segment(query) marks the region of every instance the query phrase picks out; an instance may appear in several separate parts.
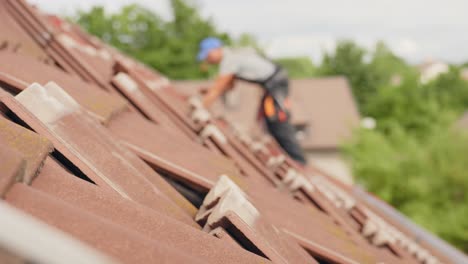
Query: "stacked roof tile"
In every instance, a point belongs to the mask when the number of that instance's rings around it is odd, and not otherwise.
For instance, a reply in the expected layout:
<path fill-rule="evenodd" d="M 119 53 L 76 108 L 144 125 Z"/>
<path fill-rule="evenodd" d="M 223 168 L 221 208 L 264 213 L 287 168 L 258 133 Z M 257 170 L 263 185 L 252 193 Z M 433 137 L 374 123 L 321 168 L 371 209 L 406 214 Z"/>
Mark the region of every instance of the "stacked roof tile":
<path fill-rule="evenodd" d="M 82 32 L 79 28 L 56 17 L 45 15 L 22 0 L 0 1 L 0 187 L 2 220 L 0 224 L 0 263 L 147 263 L 466 263 L 465 256 L 427 234 L 423 235 L 398 217 L 385 205 L 368 194 L 337 182 L 312 166 L 300 168 L 271 140 L 258 141 L 235 129 L 225 120 L 213 118 L 196 98 L 182 99 L 165 77 Z"/>

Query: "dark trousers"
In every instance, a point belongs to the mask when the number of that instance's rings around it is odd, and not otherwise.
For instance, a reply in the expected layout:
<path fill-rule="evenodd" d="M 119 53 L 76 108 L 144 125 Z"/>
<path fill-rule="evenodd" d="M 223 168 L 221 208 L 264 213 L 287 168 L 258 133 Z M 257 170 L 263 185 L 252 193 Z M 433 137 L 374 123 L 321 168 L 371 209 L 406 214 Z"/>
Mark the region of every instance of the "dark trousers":
<path fill-rule="evenodd" d="M 295 133 L 296 133 L 295 129 L 288 120 L 284 121 L 266 119 L 266 125 L 269 132 L 283 149 L 292 158 L 296 161 L 304 165 L 306 162 L 302 149 L 299 144 L 296 138 Z"/>
<path fill-rule="evenodd" d="M 295 129 L 290 122 L 289 101 L 289 81 L 285 71 L 281 70 L 276 73 L 269 81 L 263 84 L 263 86 L 266 90 L 265 94 L 262 100 L 262 104 L 261 111 L 266 123 L 267 128 L 269 132 L 275 139 L 278 143 L 291 158 L 302 164 L 306 165 L 306 160 L 304 156 L 303 151 L 296 137 L 296 133 Z"/>

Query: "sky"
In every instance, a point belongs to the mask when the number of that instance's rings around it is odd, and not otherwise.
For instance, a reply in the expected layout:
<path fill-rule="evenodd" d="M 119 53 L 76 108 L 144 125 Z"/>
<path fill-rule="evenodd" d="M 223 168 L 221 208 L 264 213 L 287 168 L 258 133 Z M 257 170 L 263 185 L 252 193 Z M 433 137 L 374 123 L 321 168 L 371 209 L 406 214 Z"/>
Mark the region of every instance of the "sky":
<path fill-rule="evenodd" d="M 244 32 L 253 34 L 271 57 L 297 56 L 310 56 L 315 62 L 319 62 L 324 51 L 332 51 L 338 39 L 352 39 L 365 47 L 372 48 L 377 41 L 382 40 L 397 54 L 416 64 L 430 59 L 458 63 L 468 61 L 468 1 L 463 0 L 299 0 L 193 0 L 198 5 L 204 16 L 213 18 L 220 30 L 226 31 L 236 36 Z M 27 0 L 45 11 L 61 15 L 72 15 L 79 9 L 87 10 L 96 5 L 104 5 L 110 12 L 116 11 L 123 5 L 137 2 L 155 11 L 165 18 L 170 19 L 170 7 L 167 0 L 54 0 Z"/>

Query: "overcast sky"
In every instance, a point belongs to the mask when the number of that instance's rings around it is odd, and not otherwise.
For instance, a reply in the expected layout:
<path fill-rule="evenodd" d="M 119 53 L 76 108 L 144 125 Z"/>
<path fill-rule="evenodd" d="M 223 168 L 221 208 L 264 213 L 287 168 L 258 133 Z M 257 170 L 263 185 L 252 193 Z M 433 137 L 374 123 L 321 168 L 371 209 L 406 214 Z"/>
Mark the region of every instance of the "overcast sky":
<path fill-rule="evenodd" d="M 196 0 L 204 15 L 213 17 L 221 29 L 237 35 L 245 31 L 254 34 L 272 57 L 309 55 L 316 61 L 320 60 L 322 51 L 332 49 L 337 39 L 350 38 L 367 47 L 372 47 L 376 41 L 383 40 L 398 54 L 415 63 L 431 58 L 445 60 L 451 62 L 468 62 L 468 0 L 293 0 Z M 110 11 L 118 10 L 122 5 L 137 2 L 157 12 L 166 18 L 170 18 L 170 10 L 167 0 L 56 0 L 28 0 L 46 11 L 58 14 L 72 14 L 78 9 L 86 10 L 95 5 L 105 5 Z"/>

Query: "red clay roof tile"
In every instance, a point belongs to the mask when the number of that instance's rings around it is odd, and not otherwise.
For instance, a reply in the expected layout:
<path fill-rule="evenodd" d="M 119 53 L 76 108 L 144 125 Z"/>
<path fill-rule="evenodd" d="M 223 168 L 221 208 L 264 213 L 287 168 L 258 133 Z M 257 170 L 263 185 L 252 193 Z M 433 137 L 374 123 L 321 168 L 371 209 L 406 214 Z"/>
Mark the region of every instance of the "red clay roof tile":
<path fill-rule="evenodd" d="M 24 175 L 26 167 L 26 162 L 21 154 L 16 150 L 8 146 L 0 136 L 0 160 L 2 161 L 0 164 L 0 170 L 1 174 L 0 179 L 0 197 L 2 197 L 14 183 L 21 180 Z"/>
<path fill-rule="evenodd" d="M 45 159 L 52 150 L 53 147 L 49 140 L 2 117 L 0 117 L 0 139 L 2 139 L 6 147 L 16 150 L 26 162 L 25 166 L 24 175 L 18 180 L 23 182 L 28 183 L 33 179 L 40 169 Z"/>

